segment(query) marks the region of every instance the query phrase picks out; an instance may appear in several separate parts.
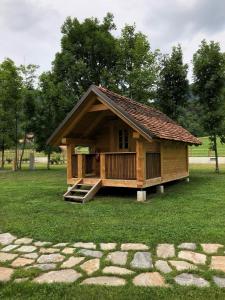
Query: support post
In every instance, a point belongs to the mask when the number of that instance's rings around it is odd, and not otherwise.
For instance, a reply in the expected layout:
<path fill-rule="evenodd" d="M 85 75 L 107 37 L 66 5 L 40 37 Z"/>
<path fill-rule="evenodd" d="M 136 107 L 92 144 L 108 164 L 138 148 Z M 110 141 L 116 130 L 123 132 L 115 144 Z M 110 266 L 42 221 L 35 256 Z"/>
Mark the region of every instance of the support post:
<path fill-rule="evenodd" d="M 158 185 L 157 188 L 157 192 L 161 194 L 165 193 L 164 192 L 164 185 Z"/>
<path fill-rule="evenodd" d="M 69 180 L 73 177 L 72 174 L 72 157 L 74 146 L 72 144 L 68 144 L 67 147 L 67 180 Z"/>
<path fill-rule="evenodd" d="M 185 181 L 188 183 L 190 182 L 190 178 L 188 177 L 184 179 L 186 180 Z"/>
<path fill-rule="evenodd" d="M 105 155 L 106 154 L 102 153 L 100 155 L 100 177 L 101 179 L 105 179 L 106 178 L 106 174 L 105 161 Z"/>
<path fill-rule="evenodd" d="M 138 138 L 137 140 L 136 138 L 136 168 L 137 182 L 137 186 L 139 187 L 143 187 L 146 177 L 146 155 L 144 143 L 142 138 Z"/>
<path fill-rule="evenodd" d="M 78 170 L 78 178 L 84 178 L 85 176 L 85 155 L 82 154 L 78 154 L 77 160 Z"/>
<path fill-rule="evenodd" d="M 138 202 L 142 202 L 146 201 L 146 191 L 140 190 L 142 191 L 137 191 L 137 200 Z"/>

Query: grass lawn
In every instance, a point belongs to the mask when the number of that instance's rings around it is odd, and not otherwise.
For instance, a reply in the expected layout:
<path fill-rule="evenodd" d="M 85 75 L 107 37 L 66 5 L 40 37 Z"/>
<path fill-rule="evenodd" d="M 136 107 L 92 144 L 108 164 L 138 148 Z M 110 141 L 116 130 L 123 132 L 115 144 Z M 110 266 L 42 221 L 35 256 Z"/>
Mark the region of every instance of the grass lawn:
<path fill-rule="evenodd" d="M 210 151 L 210 153 L 209 154 L 210 142 L 208 137 L 200 137 L 199 139 L 201 140 L 202 144 L 203 145 L 197 146 L 190 146 L 189 149 L 189 156 L 209 156 L 214 156 L 214 151 Z M 217 138 L 218 155 L 221 156 L 225 156 L 225 145 L 221 143 L 219 138 Z"/>
<path fill-rule="evenodd" d="M 135 191 L 131 192 L 120 190 L 115 191 L 106 190 L 93 201 L 83 205 L 67 203 L 62 200 L 62 195 L 66 188 L 65 182 L 66 178 L 65 169 L 60 166 L 54 167 L 51 171 L 43 170 L 0 173 L 0 229 L 4 232 L 8 231 L 19 236 L 29 236 L 37 239 L 58 242 L 92 241 L 97 243 L 102 242 L 144 242 L 152 247 L 161 242 L 177 243 L 186 242 L 207 243 L 212 242 L 225 244 L 225 198 L 224 194 L 225 168 L 222 166 L 220 175 L 214 174 L 214 166 L 202 166 L 196 165 L 191 168 L 190 183 L 180 182 L 176 184 L 167 185 L 165 195 L 159 195 L 149 192 L 149 200 L 145 203 L 137 203 Z M 0 285 L 0 299 L 150 299 L 225 299 L 225 291 L 214 286 L 209 289 L 205 289 L 174 287 L 170 289 L 150 288 L 138 288 L 128 284 L 124 287 L 104 287 L 80 286 L 75 283 L 68 285 L 36 285 L 28 282 L 19 284 L 9 283 Z"/>

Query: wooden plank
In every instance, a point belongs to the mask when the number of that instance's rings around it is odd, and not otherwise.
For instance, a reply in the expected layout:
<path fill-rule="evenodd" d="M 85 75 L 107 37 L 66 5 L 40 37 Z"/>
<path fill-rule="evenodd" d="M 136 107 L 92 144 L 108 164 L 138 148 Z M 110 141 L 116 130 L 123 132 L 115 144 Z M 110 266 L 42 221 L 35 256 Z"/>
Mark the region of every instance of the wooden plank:
<path fill-rule="evenodd" d="M 95 140 L 94 139 L 80 138 L 63 138 L 62 140 L 62 144 L 67 145 L 71 144 L 76 145 L 91 145 L 95 143 Z"/>
<path fill-rule="evenodd" d="M 105 105 L 101 103 L 102 104 L 96 104 L 91 106 L 88 110 L 88 112 L 93 112 L 100 111 L 109 110 L 109 108 L 105 106 Z"/>
<path fill-rule="evenodd" d="M 105 161 L 105 155 L 106 154 L 102 153 L 100 155 L 100 178 L 102 179 L 106 178 L 106 174 Z"/>
<path fill-rule="evenodd" d="M 67 181 L 73 177 L 72 174 L 72 155 L 74 151 L 74 146 L 72 144 L 68 144 L 70 145 L 67 145 Z"/>
<path fill-rule="evenodd" d="M 146 178 L 146 154 L 144 144 L 142 139 L 137 139 L 136 142 L 136 170 L 137 174 L 136 175 L 138 183 L 138 186 L 142 186 Z"/>
<path fill-rule="evenodd" d="M 99 190 L 100 189 L 102 185 L 101 183 L 101 179 L 99 179 L 88 192 L 84 197 L 83 203 L 84 203 L 92 199 Z"/>
<path fill-rule="evenodd" d="M 82 154 L 77 154 L 77 158 L 78 172 L 78 178 L 83 178 L 85 175 L 85 156 Z"/>

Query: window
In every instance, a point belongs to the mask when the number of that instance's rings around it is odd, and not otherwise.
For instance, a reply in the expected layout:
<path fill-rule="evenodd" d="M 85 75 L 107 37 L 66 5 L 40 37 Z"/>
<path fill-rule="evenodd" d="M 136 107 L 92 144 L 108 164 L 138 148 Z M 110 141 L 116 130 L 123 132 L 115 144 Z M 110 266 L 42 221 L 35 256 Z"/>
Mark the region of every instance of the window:
<path fill-rule="evenodd" d="M 128 130 L 126 129 L 123 129 L 119 130 L 119 149 L 128 149 Z"/>

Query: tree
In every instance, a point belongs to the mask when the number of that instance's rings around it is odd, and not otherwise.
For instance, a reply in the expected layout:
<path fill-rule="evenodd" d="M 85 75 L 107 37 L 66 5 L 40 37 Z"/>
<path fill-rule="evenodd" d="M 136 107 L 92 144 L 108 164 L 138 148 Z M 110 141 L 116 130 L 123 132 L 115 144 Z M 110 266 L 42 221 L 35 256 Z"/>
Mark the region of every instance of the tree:
<path fill-rule="evenodd" d="M 81 95 L 91 84 L 102 85 L 112 87 L 114 83 L 115 66 L 118 52 L 117 40 L 113 36 L 111 32 L 115 27 L 112 14 L 108 13 L 101 24 L 97 18 L 90 18 L 86 19 L 82 22 L 79 22 L 77 18 L 67 18 L 62 27 L 61 51 L 57 53 L 54 61 L 53 62 L 52 78 L 57 90 L 61 92 L 59 96 L 63 98 L 67 112 L 72 108 Z"/>
<path fill-rule="evenodd" d="M 140 32 L 135 32 L 135 25 L 127 25 L 123 28 L 121 36 L 119 39 L 119 56 L 117 64 L 116 78 L 118 83 L 118 87 L 122 92 L 123 94 L 140 102 L 146 103 L 155 96 L 155 85 L 158 71 L 157 60 L 158 52 L 152 52 L 148 41 L 146 36 Z"/>
<path fill-rule="evenodd" d="M 203 108 L 203 125 L 205 130 L 209 135 L 213 150 L 215 151 L 216 164 L 215 171 L 219 172 L 218 158 L 217 145 L 217 136 L 220 138 L 221 142 L 225 142 L 225 136 L 224 132 L 225 128 L 225 116 L 224 112 L 225 106 L 225 96 L 224 92 L 225 84 L 225 55 L 221 52 L 219 43 L 214 42 L 212 41 L 208 43 L 203 39 L 199 48 L 193 57 L 194 90 Z"/>
<path fill-rule="evenodd" d="M 0 127 L 1 142 L 2 158 L 2 167 L 4 167 L 4 154 L 5 148 L 7 144 L 13 143 L 15 151 L 15 168 L 17 168 L 17 156 L 18 140 L 19 120 L 19 116 L 21 109 L 20 105 L 21 95 L 21 78 L 19 75 L 18 69 L 15 65 L 13 61 L 7 58 L 0 65 Z"/>
<path fill-rule="evenodd" d="M 28 65 L 21 65 L 19 69 L 20 74 L 22 79 L 21 100 L 21 123 L 20 127 L 22 132 L 23 140 L 22 149 L 19 161 L 19 169 L 21 169 L 23 157 L 27 139 L 27 135 L 29 132 L 33 132 L 36 112 L 37 90 L 35 87 L 37 77 L 36 72 L 38 68 L 38 66 L 36 65 L 30 64 Z"/>
<path fill-rule="evenodd" d="M 179 118 L 181 117 L 181 113 L 182 109 L 185 105 L 188 98 L 188 91 L 189 89 L 187 77 L 187 72 L 188 68 L 187 64 L 183 64 L 183 57 L 182 50 L 180 45 L 176 46 L 178 47 L 173 47 L 171 55 L 166 55 L 162 58 L 161 63 L 161 67 L 157 91 L 157 100 L 156 102 L 160 109 L 172 119 L 179 122 Z"/>
<path fill-rule="evenodd" d="M 62 99 L 58 97 L 59 91 L 56 90 L 56 87 L 53 82 L 53 74 L 50 72 L 45 72 L 40 76 L 39 81 L 39 97 L 37 102 L 36 111 L 36 117 L 34 121 L 34 126 L 33 130 L 35 134 L 35 142 L 37 146 L 37 151 L 43 151 L 47 154 L 48 158 L 47 163 L 47 168 L 50 169 L 50 163 L 51 153 L 54 151 L 58 151 L 59 149 L 46 144 L 47 140 L 58 125 L 62 118 L 64 109 L 61 103 Z"/>

